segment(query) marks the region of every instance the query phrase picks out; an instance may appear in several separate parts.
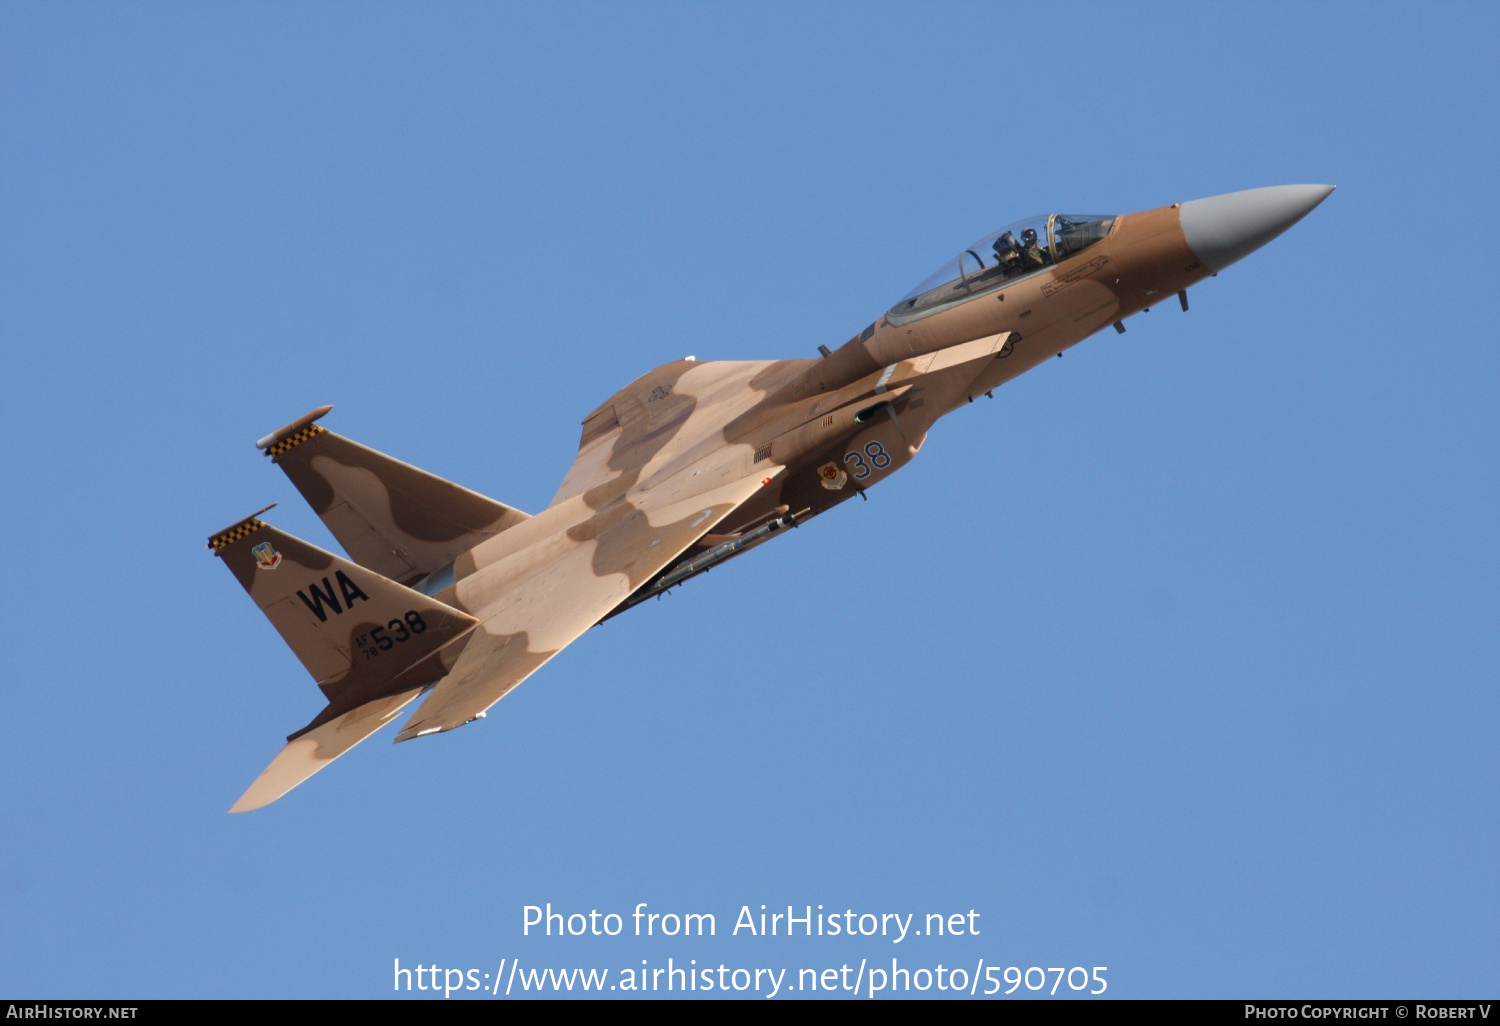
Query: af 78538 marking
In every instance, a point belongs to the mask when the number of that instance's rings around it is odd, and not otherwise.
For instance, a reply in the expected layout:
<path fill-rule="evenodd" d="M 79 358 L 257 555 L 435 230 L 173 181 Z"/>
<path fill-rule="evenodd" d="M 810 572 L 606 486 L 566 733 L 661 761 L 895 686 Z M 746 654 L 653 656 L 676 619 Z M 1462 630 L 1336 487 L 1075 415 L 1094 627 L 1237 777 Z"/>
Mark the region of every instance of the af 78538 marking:
<path fill-rule="evenodd" d="M 400 618 L 391 620 L 383 627 L 373 627 L 367 632 L 356 637 L 355 642 L 367 659 L 377 658 L 381 652 L 389 651 L 399 644 L 407 642 L 414 636 L 426 632 L 427 626 L 418 610 L 410 610 Z"/>

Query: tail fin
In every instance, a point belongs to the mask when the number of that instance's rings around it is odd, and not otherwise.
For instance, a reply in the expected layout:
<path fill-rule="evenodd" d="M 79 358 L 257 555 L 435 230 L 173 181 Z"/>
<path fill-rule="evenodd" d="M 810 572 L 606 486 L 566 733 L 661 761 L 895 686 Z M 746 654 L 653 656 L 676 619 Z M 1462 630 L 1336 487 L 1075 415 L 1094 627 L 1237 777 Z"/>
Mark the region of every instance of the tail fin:
<path fill-rule="evenodd" d="M 220 557 L 302 662 L 332 703 L 324 715 L 344 712 L 353 706 L 404 688 L 432 682 L 442 676 L 440 650 L 469 631 L 478 621 L 465 613 L 271 527 L 255 515 L 209 538 L 209 548 Z"/>
<path fill-rule="evenodd" d="M 486 539 L 529 518 L 527 514 L 344 438 L 314 423 L 332 408 L 324 405 L 256 443 L 283 470 L 356 563 L 408 585 L 451 564 L 455 558 Z"/>

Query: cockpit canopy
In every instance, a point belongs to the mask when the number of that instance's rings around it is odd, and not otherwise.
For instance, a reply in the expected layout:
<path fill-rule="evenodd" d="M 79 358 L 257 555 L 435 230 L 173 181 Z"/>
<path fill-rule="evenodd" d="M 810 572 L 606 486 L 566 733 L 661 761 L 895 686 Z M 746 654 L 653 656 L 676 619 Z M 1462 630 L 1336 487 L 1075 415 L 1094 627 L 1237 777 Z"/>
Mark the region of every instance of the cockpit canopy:
<path fill-rule="evenodd" d="M 888 322 L 899 325 L 959 304 L 1061 262 L 1106 237 L 1115 221 L 1113 216 L 1056 214 L 1039 216 L 1007 226 L 976 242 L 914 289 L 886 314 Z"/>

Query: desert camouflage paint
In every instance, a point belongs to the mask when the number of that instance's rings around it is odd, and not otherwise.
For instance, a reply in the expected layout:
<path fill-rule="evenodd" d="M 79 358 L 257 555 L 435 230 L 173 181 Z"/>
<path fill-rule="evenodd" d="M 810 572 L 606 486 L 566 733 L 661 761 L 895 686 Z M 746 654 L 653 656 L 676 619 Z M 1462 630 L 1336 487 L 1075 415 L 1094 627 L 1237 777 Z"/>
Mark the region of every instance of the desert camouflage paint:
<path fill-rule="evenodd" d="M 1081 250 L 922 316 L 888 314 L 823 358 L 734 362 L 677 361 L 653 369 L 596 407 L 583 421 L 578 453 L 547 510 L 530 515 L 341 437 L 317 423 L 332 407 L 318 409 L 260 440 L 259 447 L 283 470 L 350 556 L 346 561 L 250 517 L 211 537 L 209 544 L 287 642 L 329 699 L 325 710 L 297 733 L 230 811 L 258 808 L 279 798 L 426 694 L 395 740 L 446 731 L 475 720 L 591 626 L 880 483 L 915 457 L 936 420 L 1113 323 L 1180 293 L 1215 272 L 1189 247 L 1176 205 L 1109 219 L 1107 232 Z"/>

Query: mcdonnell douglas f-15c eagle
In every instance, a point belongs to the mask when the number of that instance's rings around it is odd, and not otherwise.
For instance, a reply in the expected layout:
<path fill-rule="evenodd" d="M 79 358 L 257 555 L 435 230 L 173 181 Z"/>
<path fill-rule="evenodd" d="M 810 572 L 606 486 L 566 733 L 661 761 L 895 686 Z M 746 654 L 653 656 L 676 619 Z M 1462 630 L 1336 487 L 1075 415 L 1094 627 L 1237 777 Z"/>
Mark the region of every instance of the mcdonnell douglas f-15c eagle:
<path fill-rule="evenodd" d="M 658 367 L 617 392 L 584 418 L 578 454 L 548 508 L 532 516 L 341 437 L 316 423 L 331 407 L 317 409 L 256 443 L 282 468 L 349 555 L 346 559 L 288 535 L 252 516 L 214 535 L 208 542 L 295 652 L 329 700 L 325 709 L 296 734 L 230 810 L 244 812 L 273 802 L 356 745 L 424 693 L 427 697 L 395 738 L 399 742 L 469 724 L 589 628 L 878 484 L 916 455 L 935 420 L 1111 324 L 1176 295 L 1187 310 L 1187 289 L 1275 238 L 1325 199 L 1333 186 L 1297 185 L 1248 190 L 1120 216 L 1053 214 L 1010 225 L 966 249 L 842 347 L 811 359 L 699 362 L 690 357 Z"/>

